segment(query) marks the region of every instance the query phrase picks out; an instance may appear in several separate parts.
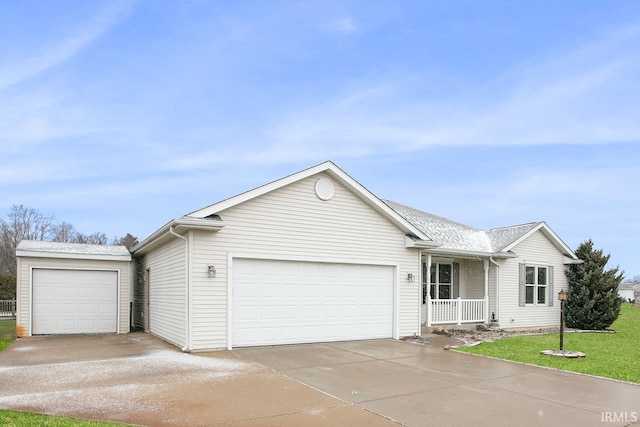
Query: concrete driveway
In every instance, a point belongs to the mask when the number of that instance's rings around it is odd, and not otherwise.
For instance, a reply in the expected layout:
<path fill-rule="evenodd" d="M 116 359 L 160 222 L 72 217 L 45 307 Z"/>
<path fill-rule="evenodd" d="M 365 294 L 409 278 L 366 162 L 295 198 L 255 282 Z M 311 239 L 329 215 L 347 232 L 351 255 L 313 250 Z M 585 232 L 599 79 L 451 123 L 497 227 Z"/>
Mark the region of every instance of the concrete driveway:
<path fill-rule="evenodd" d="M 206 425 L 257 426 L 344 425 L 345 421 L 352 425 L 395 426 L 399 425 L 378 415 L 304 385 L 268 368 L 227 351 L 187 354 L 147 334 L 134 333 L 126 335 L 39 337 L 19 339 L 0 355 L 0 408 L 81 418 L 156 426 L 202 426 Z"/>
<path fill-rule="evenodd" d="M 640 424 L 640 386 L 636 385 L 443 350 L 444 338 L 434 335 L 430 344 L 422 345 L 392 340 L 363 341 L 240 349 L 234 353 L 269 367 L 303 383 L 365 409 L 410 426 L 591 426 Z"/>
<path fill-rule="evenodd" d="M 454 425 L 494 426 L 499 425 L 581 425 L 628 425 L 640 418 L 640 386 L 489 359 L 442 350 L 443 338 L 435 335 L 427 345 L 390 340 L 383 340 L 252 348 L 207 353 L 187 354 L 148 335 L 137 333 L 126 335 L 21 338 L 0 355 L 0 408 L 148 425 L 230 425 L 234 426 L 325 425 Z"/>

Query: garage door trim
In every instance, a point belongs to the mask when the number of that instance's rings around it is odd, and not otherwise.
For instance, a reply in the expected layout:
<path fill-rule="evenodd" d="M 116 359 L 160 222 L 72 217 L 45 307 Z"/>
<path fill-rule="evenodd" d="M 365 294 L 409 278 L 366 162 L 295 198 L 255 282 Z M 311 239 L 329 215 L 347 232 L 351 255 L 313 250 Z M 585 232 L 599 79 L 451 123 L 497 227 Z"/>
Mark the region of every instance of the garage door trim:
<path fill-rule="evenodd" d="M 312 257 L 290 256 L 270 255 L 251 253 L 229 253 L 227 267 L 227 349 L 232 350 L 233 326 L 233 262 L 235 259 L 301 262 L 335 264 L 360 265 L 366 265 L 388 267 L 394 268 L 393 279 L 393 299 L 392 338 L 399 339 L 399 269 L 399 264 L 395 263 L 387 263 L 375 260 L 347 259 L 324 257 Z"/>
<path fill-rule="evenodd" d="M 33 299 L 34 295 L 34 270 L 54 270 L 77 271 L 101 271 L 116 272 L 117 277 L 116 316 L 116 333 L 120 333 L 121 327 L 120 311 L 121 307 L 121 270 L 112 268 L 88 267 L 74 267 L 72 268 L 68 266 L 61 267 L 43 264 L 45 265 L 31 265 L 29 275 L 29 320 L 30 318 L 28 335 L 33 336 L 33 311 L 34 303 Z"/>

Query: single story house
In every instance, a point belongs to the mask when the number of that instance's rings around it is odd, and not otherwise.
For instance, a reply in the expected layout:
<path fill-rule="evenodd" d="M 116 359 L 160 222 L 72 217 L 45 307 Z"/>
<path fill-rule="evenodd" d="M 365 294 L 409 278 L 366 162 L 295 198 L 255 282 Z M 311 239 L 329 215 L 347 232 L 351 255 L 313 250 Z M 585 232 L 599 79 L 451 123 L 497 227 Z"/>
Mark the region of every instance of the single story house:
<path fill-rule="evenodd" d="M 640 283 L 628 282 L 624 282 L 619 285 L 618 292 L 619 297 L 623 299 L 626 302 L 638 300 L 640 296 Z"/>
<path fill-rule="evenodd" d="M 564 269 L 580 260 L 544 221 L 482 231 L 390 201 L 381 200 L 333 163 L 326 162 L 169 221 L 134 248 L 133 324 L 188 351 L 196 351 L 251 346 L 401 337 L 421 334 L 422 326 L 492 323 L 503 328 L 527 328 L 552 326 L 559 324 L 558 290 L 568 288 Z"/>
<path fill-rule="evenodd" d="M 133 259 L 123 247 L 115 247 L 23 242 L 18 247 L 18 329 L 24 334 L 128 332 L 130 323 L 189 352 L 250 346 L 418 336 L 425 327 L 484 323 L 506 328 L 537 328 L 559 324 L 558 290 L 567 289 L 566 267 L 580 260 L 544 221 L 488 230 L 481 230 L 377 197 L 332 162 L 325 162 L 167 222 L 133 249 Z"/>

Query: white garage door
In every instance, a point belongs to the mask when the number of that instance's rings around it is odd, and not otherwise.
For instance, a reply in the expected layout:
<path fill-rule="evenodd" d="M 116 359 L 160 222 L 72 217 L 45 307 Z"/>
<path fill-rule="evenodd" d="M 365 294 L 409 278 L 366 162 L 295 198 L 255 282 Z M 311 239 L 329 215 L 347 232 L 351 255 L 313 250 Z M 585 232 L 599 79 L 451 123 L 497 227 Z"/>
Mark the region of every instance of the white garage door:
<path fill-rule="evenodd" d="M 240 259 L 233 259 L 232 330 L 232 347 L 382 338 L 392 337 L 394 297 L 394 267 L 386 266 Z"/>
<path fill-rule="evenodd" d="M 33 285 L 32 334 L 66 334 L 89 333 L 112 333 L 117 331 L 117 272 L 113 271 L 38 269 L 33 269 Z"/>

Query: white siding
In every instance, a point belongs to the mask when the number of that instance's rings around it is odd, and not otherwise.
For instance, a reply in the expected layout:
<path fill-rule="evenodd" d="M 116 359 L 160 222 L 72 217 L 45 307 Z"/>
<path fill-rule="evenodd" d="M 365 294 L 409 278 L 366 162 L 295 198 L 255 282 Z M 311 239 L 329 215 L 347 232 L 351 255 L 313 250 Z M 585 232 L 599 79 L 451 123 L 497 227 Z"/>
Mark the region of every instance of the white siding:
<path fill-rule="evenodd" d="M 178 346 L 184 346 L 186 342 L 186 318 L 185 305 L 186 285 L 185 262 L 185 242 L 181 239 L 176 238 L 145 255 L 144 268 L 149 270 L 149 307 L 149 332 Z"/>
<path fill-rule="evenodd" d="M 346 188 L 323 173 L 297 182 L 218 213 L 227 225 L 218 233 L 194 232 L 193 287 L 193 349 L 225 348 L 227 344 L 227 266 L 229 254 L 256 254 L 286 257 L 321 259 L 325 258 L 349 263 L 363 261 L 385 265 L 398 265 L 397 275 L 399 279 L 399 335 L 404 336 L 419 332 L 419 281 L 407 283 L 407 274 L 412 273 L 419 278 L 419 256 L 416 251 L 405 248 L 405 237 L 403 232 Z M 335 186 L 335 196 L 329 201 L 321 201 L 314 192 L 315 183 L 322 176 L 332 179 Z M 206 265 L 215 264 L 217 271 L 217 278 L 207 278 Z"/>
<path fill-rule="evenodd" d="M 460 298 L 465 299 L 481 299 L 485 297 L 485 284 L 484 265 L 483 261 L 467 260 L 464 259 L 459 261 L 460 263 Z"/>
<path fill-rule="evenodd" d="M 28 257 L 20 256 L 18 260 L 17 298 L 17 310 L 16 329 L 18 336 L 29 336 L 31 332 L 31 311 L 30 307 L 32 298 L 31 287 L 32 280 L 31 273 L 31 268 L 77 269 L 90 270 L 110 270 L 119 272 L 119 326 L 118 333 L 129 333 L 131 266 L 129 262 L 124 261 L 87 260 L 52 258 Z"/>
<path fill-rule="evenodd" d="M 563 264 L 563 255 L 555 246 L 542 232 L 538 231 L 512 249 L 519 257 L 504 261 L 501 271 L 499 319 L 500 327 L 505 328 L 518 328 L 541 327 L 559 325 L 560 314 L 559 301 L 557 301 L 557 293 L 562 289 L 567 290 L 568 286 L 565 272 L 566 268 Z M 519 263 L 529 263 L 550 265 L 554 267 L 553 306 L 543 305 L 529 305 L 522 307 L 518 306 L 519 296 Z"/>

